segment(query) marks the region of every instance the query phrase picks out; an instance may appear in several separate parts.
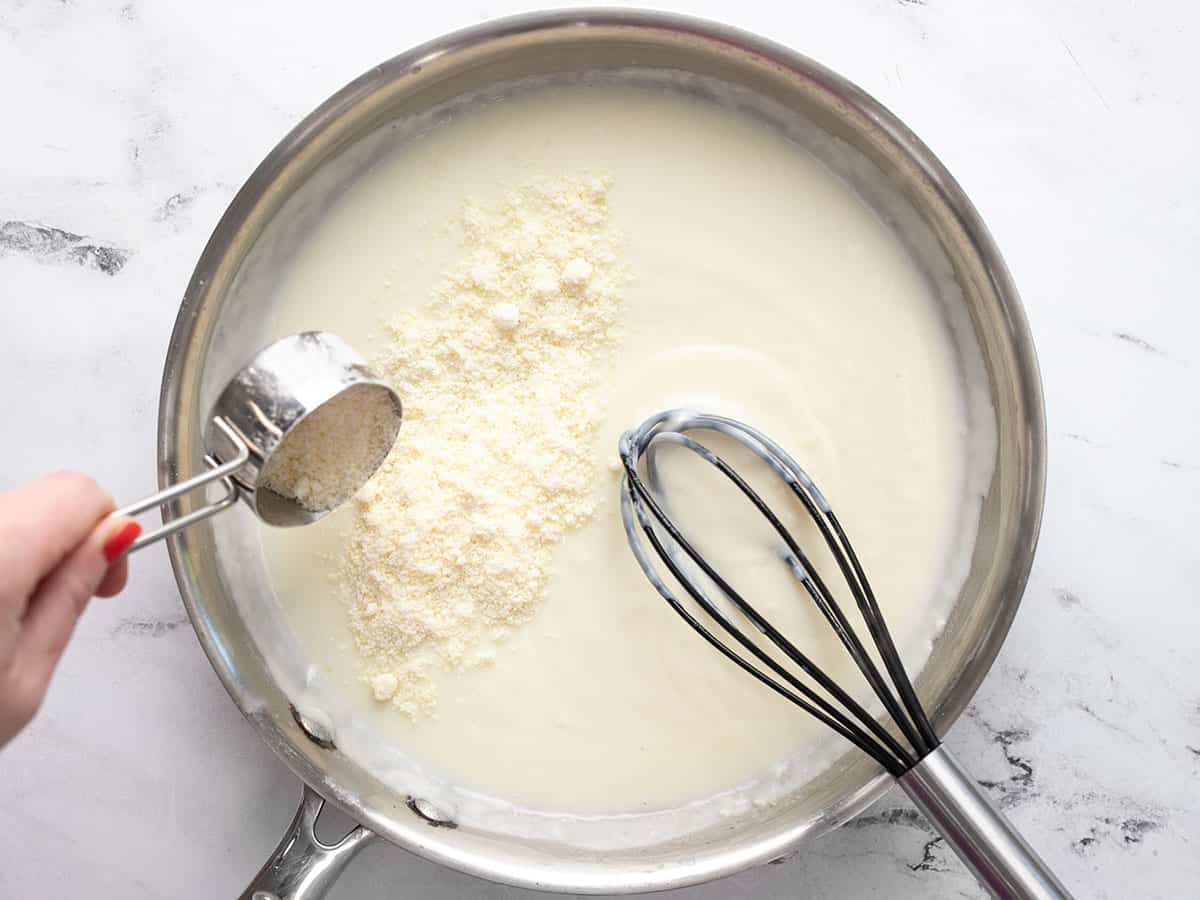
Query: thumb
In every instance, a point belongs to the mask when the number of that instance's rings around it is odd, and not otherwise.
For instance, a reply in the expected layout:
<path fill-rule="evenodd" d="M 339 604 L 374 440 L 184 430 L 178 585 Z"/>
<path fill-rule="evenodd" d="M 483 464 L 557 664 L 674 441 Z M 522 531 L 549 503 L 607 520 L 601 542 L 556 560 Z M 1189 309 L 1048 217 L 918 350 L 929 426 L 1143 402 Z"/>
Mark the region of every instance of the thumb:
<path fill-rule="evenodd" d="M 19 651 L 21 665 L 42 691 L 65 647 L 77 620 L 90 599 L 102 585 L 111 565 L 124 563 L 118 561 L 141 531 L 140 525 L 129 517 L 105 518 L 39 585 L 32 596 L 22 626 Z"/>

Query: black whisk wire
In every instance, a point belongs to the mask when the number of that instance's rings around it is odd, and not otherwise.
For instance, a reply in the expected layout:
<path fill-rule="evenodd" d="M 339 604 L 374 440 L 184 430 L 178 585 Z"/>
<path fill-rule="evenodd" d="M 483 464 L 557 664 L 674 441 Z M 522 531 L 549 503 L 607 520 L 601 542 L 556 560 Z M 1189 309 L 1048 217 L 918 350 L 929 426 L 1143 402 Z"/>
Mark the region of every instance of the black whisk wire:
<path fill-rule="evenodd" d="M 911 724 L 873 661 L 817 571 L 793 537 L 757 492 L 726 462 L 707 448 L 687 436 L 674 432 L 660 432 L 652 437 L 645 450 L 649 462 L 658 443 L 666 442 L 685 447 L 716 468 L 737 487 L 767 521 L 788 547 L 792 569 L 862 674 L 910 743 L 919 750 L 922 743 L 919 732 Z M 797 495 L 807 501 L 811 514 L 821 527 L 856 598 L 862 597 L 862 591 L 833 545 L 832 540 L 810 499 L 802 491 Z"/>
<path fill-rule="evenodd" d="M 861 587 L 861 592 L 855 591 L 856 601 L 872 637 L 896 688 L 920 735 L 921 743 L 917 746 L 922 756 L 936 748 L 940 741 L 929 720 L 902 663 L 890 632 L 886 625 L 876 599 L 856 554 L 835 514 L 831 510 L 828 514 L 829 521 Z M 839 566 L 843 566 L 843 556 L 835 553 Z"/>
<path fill-rule="evenodd" d="M 748 673 L 862 749 L 895 777 L 901 776 L 940 743 L 906 674 L 859 559 L 823 494 L 793 458 L 763 434 L 739 421 L 724 417 L 676 410 L 657 415 L 621 438 L 621 456 L 625 472 L 621 503 L 625 530 L 638 563 L 659 594 L 707 642 Z M 664 443 L 686 448 L 722 473 L 760 513 L 787 548 L 784 559 L 889 714 L 911 750 L 901 744 L 849 694 L 772 625 L 715 568 L 677 526 L 657 488 L 659 481 L 654 451 Z M 724 433 L 752 451 L 786 482 L 820 532 L 854 598 L 890 680 L 890 686 L 799 543 L 761 497 L 724 459 L 683 432 L 699 430 Z M 831 703 L 789 671 L 715 604 L 694 577 L 697 568 L 762 635 L 833 699 Z M 661 577 L 641 538 L 708 619 L 772 675 L 738 651 L 689 610 Z M 639 473 L 639 460 L 646 456 L 647 479 Z"/>
<path fill-rule="evenodd" d="M 659 507 L 655 517 L 674 543 L 711 578 L 736 607 L 777 647 L 837 700 L 845 709 L 874 734 L 874 739 L 856 723 L 785 669 L 719 609 L 678 563 L 677 555 L 666 548 L 643 509 L 637 508 L 638 519 L 648 540 L 675 579 L 714 621 L 744 648 L 806 698 L 808 702 L 799 699 L 753 666 L 699 622 L 678 600 L 660 579 L 651 579 L 658 591 L 687 622 L 710 642 L 747 671 L 833 728 L 879 760 L 890 772 L 895 767 L 901 774 L 915 762 L 906 750 L 831 678 L 771 625 L 713 569 Z M 635 472 L 635 487 L 646 506 L 654 511 L 657 503 Z M 879 741 L 887 749 L 878 748 Z"/>

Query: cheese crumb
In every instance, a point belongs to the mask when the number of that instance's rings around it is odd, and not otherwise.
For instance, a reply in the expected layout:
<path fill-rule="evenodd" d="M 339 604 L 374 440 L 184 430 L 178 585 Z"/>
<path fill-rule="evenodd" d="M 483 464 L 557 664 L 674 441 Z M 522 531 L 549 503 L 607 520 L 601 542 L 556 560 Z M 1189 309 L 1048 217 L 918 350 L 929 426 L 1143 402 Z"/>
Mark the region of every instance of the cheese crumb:
<path fill-rule="evenodd" d="M 532 180 L 508 194 L 497 210 L 468 203 L 462 221 L 467 257 L 443 277 L 425 306 L 401 313 L 389 326 L 389 338 L 374 364 L 405 399 L 405 426 L 378 474 L 355 497 L 353 524 L 339 573 L 354 641 L 363 659 L 363 676 L 375 698 L 417 719 L 435 712 L 439 673 L 491 664 L 502 641 L 533 615 L 546 592 L 555 547 L 564 536 L 590 519 L 596 509 L 605 462 L 594 448 L 604 411 L 599 388 L 611 375 L 623 320 L 622 287 L 626 280 L 608 222 L 608 178 L 563 177 Z"/>
<path fill-rule="evenodd" d="M 370 680 L 374 698 L 379 701 L 384 701 L 388 700 L 395 694 L 398 684 L 398 680 L 394 674 L 390 673 L 382 673 L 372 676 Z"/>
<path fill-rule="evenodd" d="M 511 330 L 515 328 L 519 322 L 520 315 L 518 307 L 514 304 L 509 302 L 501 302 L 492 307 L 491 314 L 493 321 L 500 327 L 507 330 Z"/>
<path fill-rule="evenodd" d="M 586 259 L 574 258 L 564 267 L 561 278 L 562 282 L 570 286 L 577 287 L 587 283 L 593 273 L 593 267 Z"/>

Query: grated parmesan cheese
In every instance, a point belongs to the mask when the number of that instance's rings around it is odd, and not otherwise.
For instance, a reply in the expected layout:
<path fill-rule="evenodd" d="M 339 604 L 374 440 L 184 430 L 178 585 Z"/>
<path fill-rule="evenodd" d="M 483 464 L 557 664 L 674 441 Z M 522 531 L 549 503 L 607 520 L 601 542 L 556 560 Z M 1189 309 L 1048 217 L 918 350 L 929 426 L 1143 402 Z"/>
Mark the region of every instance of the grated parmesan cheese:
<path fill-rule="evenodd" d="M 607 219 L 608 178 L 563 177 L 534 180 L 509 193 L 498 211 L 467 204 L 462 218 L 467 257 L 440 282 L 426 306 L 400 315 L 389 327 L 390 343 L 374 365 L 404 397 L 406 416 L 398 441 L 377 475 L 357 494 L 352 530 L 339 573 L 357 646 L 365 660 L 364 678 L 376 698 L 415 718 L 432 713 L 436 703 L 435 674 L 487 664 L 495 658 L 497 644 L 534 614 L 546 591 L 553 551 L 565 534 L 590 519 L 604 466 L 593 446 L 603 413 L 598 388 L 610 372 L 620 337 L 622 274 Z"/>
<path fill-rule="evenodd" d="M 378 386 L 354 385 L 317 407 L 287 433 L 271 455 L 258 481 L 259 486 L 294 500 L 307 510 L 321 513 L 343 504 L 368 480 L 392 446 L 396 423 L 392 398 Z"/>

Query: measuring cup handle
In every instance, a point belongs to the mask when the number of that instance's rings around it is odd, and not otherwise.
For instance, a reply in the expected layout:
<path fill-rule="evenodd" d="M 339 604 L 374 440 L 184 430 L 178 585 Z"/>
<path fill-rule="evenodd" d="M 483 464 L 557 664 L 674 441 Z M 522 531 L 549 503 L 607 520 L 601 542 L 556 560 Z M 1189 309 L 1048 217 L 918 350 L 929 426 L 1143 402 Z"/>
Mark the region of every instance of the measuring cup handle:
<path fill-rule="evenodd" d="M 112 513 L 112 517 L 128 516 L 133 517 L 153 508 L 160 508 L 177 498 L 219 480 L 225 489 L 221 498 L 186 515 L 172 520 L 159 528 L 142 534 L 130 547 L 128 552 L 132 553 L 214 515 L 236 503 L 239 495 L 239 489 L 230 476 L 248 462 L 250 454 L 248 445 L 224 419 L 213 420 L 237 450 L 234 458 L 222 464 L 211 457 L 206 457 L 206 464 L 210 467 L 209 471 L 193 477 L 119 509 Z"/>

